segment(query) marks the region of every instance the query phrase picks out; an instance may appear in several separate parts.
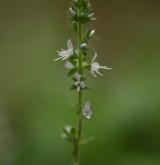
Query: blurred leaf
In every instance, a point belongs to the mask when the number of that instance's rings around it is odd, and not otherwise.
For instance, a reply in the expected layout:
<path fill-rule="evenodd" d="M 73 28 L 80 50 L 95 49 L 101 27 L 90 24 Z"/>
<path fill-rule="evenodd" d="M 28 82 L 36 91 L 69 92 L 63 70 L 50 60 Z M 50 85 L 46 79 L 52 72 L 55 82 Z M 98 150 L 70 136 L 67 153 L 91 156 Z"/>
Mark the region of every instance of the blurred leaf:
<path fill-rule="evenodd" d="M 76 134 L 77 131 L 75 127 L 72 127 L 70 132 L 73 138 L 74 136 L 75 138 Z"/>
<path fill-rule="evenodd" d="M 81 140 L 80 144 L 83 145 L 87 144 L 94 140 L 96 138 L 94 137 L 87 137 L 89 138 L 85 138 Z"/>
<path fill-rule="evenodd" d="M 68 73 L 68 76 L 70 76 L 74 74 L 75 72 L 76 74 L 77 68 L 75 68 L 71 69 Z"/>
<path fill-rule="evenodd" d="M 94 90 L 88 87 L 83 88 L 81 89 L 84 90 L 92 91 Z"/>
<path fill-rule="evenodd" d="M 74 127 L 70 125 L 66 125 L 63 129 L 63 132 L 61 133 L 61 137 L 66 140 L 69 141 L 73 142 L 73 140 L 74 140 L 76 136 L 76 132 L 77 132 L 75 127 Z"/>
<path fill-rule="evenodd" d="M 70 90 L 77 90 L 77 86 L 76 85 L 72 85 L 70 88 Z"/>

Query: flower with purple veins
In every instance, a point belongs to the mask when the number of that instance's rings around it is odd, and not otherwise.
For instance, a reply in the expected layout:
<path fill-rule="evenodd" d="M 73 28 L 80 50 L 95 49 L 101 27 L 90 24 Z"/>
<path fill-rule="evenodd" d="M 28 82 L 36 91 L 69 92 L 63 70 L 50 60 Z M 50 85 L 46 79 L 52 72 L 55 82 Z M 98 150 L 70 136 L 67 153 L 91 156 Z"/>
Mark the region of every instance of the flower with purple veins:
<path fill-rule="evenodd" d="M 84 107 L 82 111 L 83 111 L 83 115 L 84 115 L 86 119 L 90 120 L 92 115 L 92 108 L 90 102 L 87 102 Z"/>

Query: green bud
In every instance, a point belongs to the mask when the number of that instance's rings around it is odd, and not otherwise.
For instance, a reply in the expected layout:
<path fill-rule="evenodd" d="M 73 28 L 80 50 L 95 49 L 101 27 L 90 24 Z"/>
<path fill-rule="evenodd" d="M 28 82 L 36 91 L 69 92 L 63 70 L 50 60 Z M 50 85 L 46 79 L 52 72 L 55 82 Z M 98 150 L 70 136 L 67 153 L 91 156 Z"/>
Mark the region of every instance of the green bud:
<path fill-rule="evenodd" d="M 76 128 L 70 125 L 66 125 L 63 129 L 63 132 L 61 133 L 61 137 L 66 140 L 72 142 L 73 142 L 75 137 L 76 137 L 76 132 L 77 132 Z"/>

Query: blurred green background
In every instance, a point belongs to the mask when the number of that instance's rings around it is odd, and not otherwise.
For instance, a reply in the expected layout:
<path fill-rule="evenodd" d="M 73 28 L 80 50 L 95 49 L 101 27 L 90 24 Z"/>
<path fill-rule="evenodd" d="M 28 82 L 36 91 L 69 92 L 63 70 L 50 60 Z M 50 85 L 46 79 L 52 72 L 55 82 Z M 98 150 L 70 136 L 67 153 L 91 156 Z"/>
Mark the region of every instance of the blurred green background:
<path fill-rule="evenodd" d="M 77 102 L 76 93 L 68 91 L 71 82 L 66 76 L 67 72 L 61 64 L 53 62 L 53 59 L 57 57 L 56 51 L 66 46 L 66 42 L 71 35 L 73 37 L 67 17 L 67 9 L 71 0 L 0 0 L 0 165 L 66 165 L 70 164 L 71 154 L 72 150 L 71 146 L 60 138 L 60 133 L 62 128 L 65 123 L 76 123 L 73 104 Z M 84 96 L 84 101 L 90 100 L 94 106 L 94 114 L 92 120 L 84 122 L 84 136 L 94 136 L 96 139 L 87 145 L 82 147 L 81 161 L 82 165 L 160 165 L 160 1 L 154 0 L 92 0 L 93 7 L 99 20 L 94 23 L 98 38 L 90 43 L 96 48 L 99 55 L 98 60 L 101 63 L 113 68 L 113 70 L 103 72 L 104 76 L 96 79 L 89 75 L 90 81 L 87 83 L 96 91 L 92 92 L 86 92 Z"/>

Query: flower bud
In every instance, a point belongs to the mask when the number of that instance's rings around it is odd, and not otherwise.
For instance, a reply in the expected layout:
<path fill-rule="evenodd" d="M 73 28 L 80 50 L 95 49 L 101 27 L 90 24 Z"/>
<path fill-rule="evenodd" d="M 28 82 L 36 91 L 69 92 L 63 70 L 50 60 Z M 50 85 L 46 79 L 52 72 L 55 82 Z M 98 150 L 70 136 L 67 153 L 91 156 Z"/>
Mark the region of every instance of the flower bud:
<path fill-rule="evenodd" d="M 92 108 L 90 102 L 87 102 L 84 107 L 82 111 L 83 111 L 83 114 L 86 119 L 90 120 L 92 115 Z"/>
<path fill-rule="evenodd" d="M 94 15 L 94 13 L 92 13 L 87 16 L 90 18 L 92 18 Z"/>
<path fill-rule="evenodd" d="M 82 43 L 84 44 L 80 44 L 82 45 L 80 46 L 82 49 L 86 49 L 87 48 L 87 44 L 86 43 Z"/>
<path fill-rule="evenodd" d="M 71 6 L 70 8 L 69 6 L 69 12 L 70 12 L 73 17 L 76 13 Z"/>
<path fill-rule="evenodd" d="M 93 37 L 95 33 L 95 30 L 91 30 L 90 35 L 89 33 L 89 37 Z"/>

